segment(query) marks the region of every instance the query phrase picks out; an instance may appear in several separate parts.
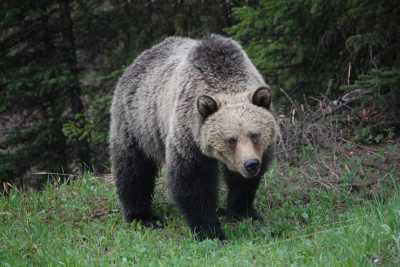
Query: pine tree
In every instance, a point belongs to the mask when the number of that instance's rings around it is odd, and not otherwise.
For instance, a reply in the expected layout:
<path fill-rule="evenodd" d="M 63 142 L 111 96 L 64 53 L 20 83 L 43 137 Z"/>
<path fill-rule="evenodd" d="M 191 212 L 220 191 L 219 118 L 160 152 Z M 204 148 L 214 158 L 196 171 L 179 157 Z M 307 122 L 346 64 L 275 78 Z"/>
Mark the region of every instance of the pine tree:
<path fill-rule="evenodd" d="M 395 1 L 351 0 L 342 1 L 306 0 L 302 1 L 292 0 L 285 1 L 269 0 L 261 0 L 257 5 L 243 7 L 235 9 L 235 17 L 239 22 L 228 30 L 235 37 L 241 41 L 252 58 L 268 78 L 276 84 L 289 90 L 293 96 L 302 99 L 304 95 L 317 95 L 323 93 L 329 85 L 333 94 L 340 94 L 342 85 L 354 83 L 357 79 L 371 70 L 383 68 L 398 69 L 399 65 L 399 34 L 400 6 Z"/>

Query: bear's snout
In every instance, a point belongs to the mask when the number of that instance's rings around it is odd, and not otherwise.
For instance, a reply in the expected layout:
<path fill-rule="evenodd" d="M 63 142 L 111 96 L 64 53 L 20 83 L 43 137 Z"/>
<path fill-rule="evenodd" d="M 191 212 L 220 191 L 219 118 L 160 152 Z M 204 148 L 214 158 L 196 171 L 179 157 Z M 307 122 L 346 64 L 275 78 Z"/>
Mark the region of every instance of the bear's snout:
<path fill-rule="evenodd" d="M 248 136 L 244 135 L 245 136 L 240 136 L 238 143 L 235 150 L 235 169 L 245 178 L 250 178 L 254 177 L 260 173 L 261 167 L 261 161 L 263 150 L 260 144 L 254 143 Z"/>
<path fill-rule="evenodd" d="M 244 163 L 244 167 L 247 172 L 252 175 L 256 175 L 258 173 L 260 166 L 260 161 L 257 159 L 249 159 L 251 160 L 246 160 Z"/>

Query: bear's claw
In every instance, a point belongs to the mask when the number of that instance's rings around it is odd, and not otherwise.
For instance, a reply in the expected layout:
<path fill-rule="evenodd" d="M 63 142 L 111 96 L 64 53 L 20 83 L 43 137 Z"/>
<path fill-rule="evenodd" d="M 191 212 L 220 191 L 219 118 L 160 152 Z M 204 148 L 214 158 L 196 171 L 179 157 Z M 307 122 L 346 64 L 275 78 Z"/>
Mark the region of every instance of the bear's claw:
<path fill-rule="evenodd" d="M 166 222 L 163 218 L 156 216 L 152 215 L 150 216 L 131 218 L 129 221 L 127 218 L 127 222 L 130 223 L 135 221 L 141 224 L 146 227 L 156 229 L 163 228 L 166 226 Z"/>
<path fill-rule="evenodd" d="M 143 220 L 141 221 L 144 226 L 147 227 L 156 229 L 163 228 L 167 225 L 166 224 L 165 220 L 161 218 L 156 216 L 153 216 L 149 219 Z"/>

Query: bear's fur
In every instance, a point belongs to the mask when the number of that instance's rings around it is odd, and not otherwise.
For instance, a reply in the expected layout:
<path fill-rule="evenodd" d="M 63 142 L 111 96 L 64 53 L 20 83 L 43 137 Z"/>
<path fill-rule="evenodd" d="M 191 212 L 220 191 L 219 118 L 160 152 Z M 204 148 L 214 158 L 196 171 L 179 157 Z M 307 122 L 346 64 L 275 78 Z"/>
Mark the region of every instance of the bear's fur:
<path fill-rule="evenodd" d="M 225 239 L 217 217 L 217 206 L 218 172 L 223 174 L 228 188 L 227 213 L 235 217 L 249 217 L 258 218 L 253 206 L 255 195 L 260 179 L 270 163 L 278 130 L 277 125 L 269 109 L 271 100 L 270 89 L 242 49 L 236 42 L 228 38 L 214 35 L 202 40 L 175 37 L 171 37 L 141 54 L 127 69 L 118 82 L 113 98 L 111 111 L 110 148 L 112 173 L 116 180 L 117 191 L 125 219 L 129 222 L 136 219 L 150 225 L 154 217 L 151 211 L 151 204 L 155 180 L 161 166 L 165 165 L 170 188 L 173 198 L 195 236 L 200 239 L 207 238 Z M 259 166 L 253 162 L 260 162 Z"/>

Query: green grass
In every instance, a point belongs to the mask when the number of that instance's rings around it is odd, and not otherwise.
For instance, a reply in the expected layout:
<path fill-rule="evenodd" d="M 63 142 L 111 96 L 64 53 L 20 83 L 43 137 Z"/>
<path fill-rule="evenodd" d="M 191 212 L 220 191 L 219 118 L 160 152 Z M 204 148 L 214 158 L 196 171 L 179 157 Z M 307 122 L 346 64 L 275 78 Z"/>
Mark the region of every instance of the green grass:
<path fill-rule="evenodd" d="M 344 182 L 332 189 L 319 186 L 308 186 L 304 177 L 294 180 L 289 177 L 301 177 L 293 167 L 283 177 L 273 171 L 267 174 L 257 196 L 257 208 L 264 217 L 264 223 L 245 221 L 238 223 L 228 223 L 222 219 L 225 231 L 230 241 L 224 245 L 216 240 L 194 241 L 177 210 L 159 190 L 154 204 L 156 212 L 165 216 L 168 223 L 164 229 L 149 229 L 136 224 L 130 226 L 123 222 L 117 203 L 113 183 L 87 175 L 79 180 L 47 186 L 43 192 L 19 192 L 15 189 L 6 197 L 0 197 L 0 266 L 242 266 L 400 266 L 400 191 L 396 184 L 396 171 L 385 175 L 387 182 L 371 195 L 366 192 L 349 193 L 348 181 L 355 177 L 343 177 Z"/>

